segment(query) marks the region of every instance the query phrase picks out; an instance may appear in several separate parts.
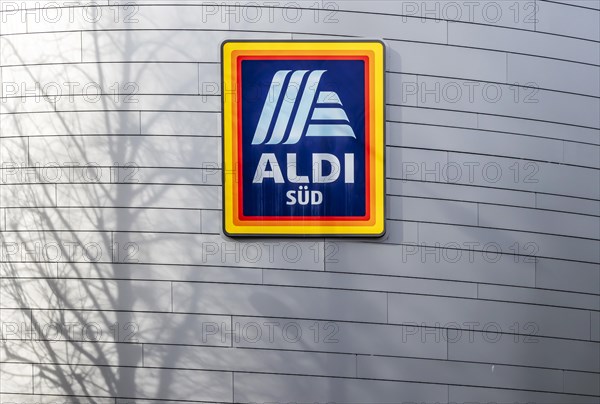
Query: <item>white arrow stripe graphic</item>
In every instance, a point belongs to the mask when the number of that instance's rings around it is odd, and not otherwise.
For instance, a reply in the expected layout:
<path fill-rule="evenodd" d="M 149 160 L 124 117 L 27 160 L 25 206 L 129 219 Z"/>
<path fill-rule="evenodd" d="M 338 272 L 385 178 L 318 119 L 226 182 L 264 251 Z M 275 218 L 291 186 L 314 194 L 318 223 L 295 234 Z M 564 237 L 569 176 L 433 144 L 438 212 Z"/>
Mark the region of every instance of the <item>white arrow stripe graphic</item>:
<path fill-rule="evenodd" d="M 311 72 L 308 78 L 293 125 L 288 140 L 283 144 L 296 144 L 300 139 L 308 118 L 312 104 L 314 100 L 317 87 L 325 70 L 318 70 Z"/>
<path fill-rule="evenodd" d="M 272 135 L 266 145 L 280 144 L 284 137 L 291 115 L 295 103 L 299 92 L 301 83 L 304 76 L 308 71 L 306 70 L 301 70 L 293 72 L 284 97 Z"/>
<path fill-rule="evenodd" d="M 311 112 L 321 78 L 327 70 L 317 70 L 310 72 L 301 95 L 299 94 L 302 82 L 308 70 L 297 70 L 292 73 L 286 88 L 270 139 L 265 144 L 270 145 L 280 145 L 286 134 L 294 107 L 300 97 L 300 101 L 288 137 L 284 144 L 291 145 L 298 143 L 311 115 L 311 120 L 320 122 L 316 124 L 309 124 L 306 136 L 313 137 L 356 137 L 350 125 L 331 122 L 340 121 L 350 122 L 346 113 L 341 107 L 342 103 L 337 93 L 332 91 L 320 91 L 317 100 L 317 104 L 333 106 L 337 104 L 338 108 L 316 108 Z M 275 114 L 275 110 L 282 96 L 283 84 L 291 70 L 280 70 L 275 73 L 252 140 L 253 145 L 263 144 L 268 135 Z"/>
<path fill-rule="evenodd" d="M 273 78 L 259 120 L 252 142 L 253 145 L 258 144 L 262 144 L 265 140 L 267 136 L 269 128 L 271 124 L 276 107 L 280 97 L 285 79 L 290 72 L 290 70 L 283 70 L 276 72 Z"/>

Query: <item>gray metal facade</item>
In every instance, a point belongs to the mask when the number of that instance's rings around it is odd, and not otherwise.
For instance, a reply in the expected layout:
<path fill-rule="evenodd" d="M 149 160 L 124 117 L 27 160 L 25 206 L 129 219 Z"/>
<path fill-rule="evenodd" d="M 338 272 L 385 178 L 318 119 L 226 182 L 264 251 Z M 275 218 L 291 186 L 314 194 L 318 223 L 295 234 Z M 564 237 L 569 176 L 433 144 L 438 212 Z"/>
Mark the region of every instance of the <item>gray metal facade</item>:
<path fill-rule="evenodd" d="M 139 1 L 119 6 L 113 1 L 2 1 L 0 35 L 2 95 L 0 120 L 1 182 L 0 188 L 1 272 L 0 403 L 169 403 L 173 402 L 390 403 L 600 403 L 600 136 L 600 3 L 596 1 L 409 1 L 325 0 L 266 2 Z M 382 239 L 228 239 L 221 234 L 220 43 L 226 39 L 345 39 L 349 38 L 383 39 L 387 48 L 387 235 Z"/>

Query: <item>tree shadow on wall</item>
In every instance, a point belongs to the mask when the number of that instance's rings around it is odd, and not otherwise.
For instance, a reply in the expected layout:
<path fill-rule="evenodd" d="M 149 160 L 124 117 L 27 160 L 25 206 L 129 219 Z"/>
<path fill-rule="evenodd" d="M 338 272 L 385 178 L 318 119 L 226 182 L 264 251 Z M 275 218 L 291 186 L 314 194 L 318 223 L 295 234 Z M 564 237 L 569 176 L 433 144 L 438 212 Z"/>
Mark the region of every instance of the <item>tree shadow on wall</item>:
<path fill-rule="evenodd" d="M 197 338 L 188 317 L 165 313 L 171 312 L 171 284 L 168 273 L 159 281 L 134 269 L 142 256 L 137 242 L 140 230 L 152 232 L 143 236 L 147 244 L 178 242 L 162 212 L 166 198 L 176 184 L 188 181 L 183 170 L 172 170 L 168 181 L 172 186 L 147 186 L 162 181 L 156 177 L 165 161 L 192 161 L 196 153 L 210 153 L 219 165 L 219 151 L 201 141 L 196 143 L 207 150 L 191 150 L 181 137 L 142 136 L 141 113 L 147 102 L 155 112 L 167 108 L 172 99 L 167 96 L 162 104 L 144 91 L 140 83 L 160 79 L 172 65 L 152 63 L 82 63 L 51 53 L 39 62 L 45 66 L 27 65 L 32 53 L 44 54 L 44 49 L 22 47 L 18 38 L 3 37 L 2 54 L 9 52 L 18 63 L 3 68 L 3 81 L 32 86 L 42 83 L 41 96 L 2 98 L 2 132 L 0 136 L 2 157 L 2 185 L 0 191 L 2 213 L 0 241 L 2 245 L 0 304 L 3 325 L 0 355 L 3 394 L 26 394 L 82 397 L 81 402 L 105 403 L 104 397 L 168 399 L 181 396 L 181 390 L 211 390 L 184 372 L 173 381 L 172 373 L 143 366 L 143 344 Z M 102 32 L 91 30 L 83 34 L 92 39 L 92 47 L 84 50 L 98 62 L 107 54 L 124 61 L 137 50 L 130 31 L 114 31 L 114 41 L 101 41 Z M 76 90 L 58 97 L 42 84 L 49 83 L 80 83 Z M 98 84 L 104 94 L 85 97 L 80 88 L 91 83 Z M 148 44 L 148 60 L 163 50 L 162 42 Z M 198 88 L 198 76 L 179 79 L 183 87 Z M 147 126 L 152 126 L 161 113 L 144 113 Z M 140 96 L 131 97 L 129 84 L 138 87 Z M 157 221 L 163 224 L 164 233 L 153 232 Z M 200 210 L 193 210 L 198 219 L 198 228 L 192 231 L 200 233 Z M 176 230 L 182 220 L 176 217 L 171 224 Z M 119 91 L 110 88 L 117 79 Z M 71 44 L 79 52 L 79 41 Z"/>

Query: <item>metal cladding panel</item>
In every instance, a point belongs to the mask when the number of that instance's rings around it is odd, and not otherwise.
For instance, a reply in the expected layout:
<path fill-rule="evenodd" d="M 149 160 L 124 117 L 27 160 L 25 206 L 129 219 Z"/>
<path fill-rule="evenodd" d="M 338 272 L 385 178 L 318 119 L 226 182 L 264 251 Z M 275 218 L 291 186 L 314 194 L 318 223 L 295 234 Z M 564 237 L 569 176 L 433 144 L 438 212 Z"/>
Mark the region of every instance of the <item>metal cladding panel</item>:
<path fill-rule="evenodd" d="M 361 0 L 275 2 L 134 0 L 126 2 L 26 1 L 0 0 L 0 404 L 51 403 L 149 404 L 202 403 L 598 403 L 600 399 L 600 111 L 600 4 L 599 0 L 476 2 Z M 386 234 L 380 238 L 286 237 L 230 238 L 223 231 L 222 99 L 233 92 L 220 81 L 222 41 L 304 41 L 367 40 L 385 43 L 385 212 Z"/>

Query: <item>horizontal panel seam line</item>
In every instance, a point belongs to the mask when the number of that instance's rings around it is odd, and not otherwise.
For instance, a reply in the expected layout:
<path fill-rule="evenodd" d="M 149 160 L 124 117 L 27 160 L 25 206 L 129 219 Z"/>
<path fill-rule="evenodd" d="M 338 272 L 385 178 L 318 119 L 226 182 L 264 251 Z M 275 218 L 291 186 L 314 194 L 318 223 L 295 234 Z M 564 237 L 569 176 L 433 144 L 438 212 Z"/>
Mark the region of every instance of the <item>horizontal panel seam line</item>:
<path fill-rule="evenodd" d="M 80 308 L 67 309 L 61 308 L 34 308 L 12 307 L 2 307 L 2 310 L 27 310 L 33 313 L 38 312 L 58 311 L 59 312 L 100 312 L 123 313 L 140 313 L 163 314 L 181 314 L 199 316 L 215 316 L 226 317 L 280 319 L 299 320 L 307 320 L 330 321 L 339 323 L 350 324 L 380 325 L 398 327 L 407 326 L 402 323 L 385 323 L 381 322 L 349 320 L 326 318 L 302 317 L 261 316 L 246 314 L 226 314 L 199 312 L 192 312 L 178 311 L 174 312 L 168 311 L 145 310 L 107 309 L 103 310 Z M 500 331 L 496 334 L 509 335 L 514 335 L 541 338 L 565 341 L 574 341 L 595 344 L 600 344 L 600 341 L 592 341 L 588 339 L 583 339 L 544 335 L 519 334 Z M 448 328 L 443 327 L 427 326 L 424 328 L 433 328 L 443 330 Z M 469 332 L 469 329 L 464 330 Z"/>
<path fill-rule="evenodd" d="M 415 16 L 400 14 L 342 9 L 338 9 L 334 11 L 350 14 L 409 18 L 414 21 L 419 20 L 425 20 L 435 22 L 446 22 L 459 25 L 470 25 L 530 33 L 535 33 L 572 39 L 595 43 L 600 43 L 600 40 L 590 39 L 588 38 L 545 31 L 541 31 L 508 26 L 487 24 L 470 21 L 451 20 L 440 18 L 435 18 L 424 16 Z M 23 33 L 13 33 L 5 34 L 2 36 L 23 35 L 32 35 L 42 33 L 46 33 L 87 32 L 110 31 L 158 31 L 163 29 L 149 28 L 127 29 L 112 28 L 114 29 L 89 29 L 67 30 L 45 31 L 38 31 Z M 152 4 L 141 6 L 146 7 L 151 7 L 168 6 L 172 7 L 183 6 L 202 6 L 204 5 L 184 4 Z M 330 9 L 295 7 L 295 9 L 314 11 L 333 11 Z M 257 4 L 251 6 L 263 9 L 273 8 L 283 10 L 287 8 L 278 6 L 262 6 Z M 236 32 L 237 30 L 230 27 L 229 30 L 223 29 L 213 29 L 215 31 Z M 163 30 L 173 31 L 188 30 L 184 29 L 171 28 Z M 239 8 L 240 4 L 233 4 L 229 6 Z M 210 31 L 212 29 L 195 29 L 201 31 Z M 96 7 L 110 7 L 103 5 L 96 5 Z M 287 33 L 302 33 L 304 32 L 285 32 Z M 594 9 L 590 10 L 599 11 Z"/>
<path fill-rule="evenodd" d="M 530 392 L 543 393 L 557 393 L 567 395 L 572 395 L 590 397 L 600 397 L 599 395 L 595 395 L 579 393 L 565 393 L 561 391 L 555 390 L 526 389 L 514 387 L 507 387 L 494 385 L 478 384 L 473 385 L 469 384 L 453 383 L 438 381 L 422 381 L 410 379 L 393 379 L 369 377 L 346 376 L 331 374 L 282 372 L 270 371 L 228 370 L 213 368 L 178 367 L 168 366 L 148 366 L 105 364 L 97 364 L 77 363 L 77 365 L 86 368 L 94 367 L 107 368 L 117 368 L 167 370 L 220 373 L 230 373 L 256 375 L 268 375 L 291 376 L 311 378 L 339 379 L 344 380 L 385 381 L 383 382 L 426 385 L 438 385 L 460 387 L 491 388 L 501 390 Z M 74 363 L 64 362 L 53 362 L 49 361 L 39 362 L 34 362 L 16 361 L 14 362 L 0 362 L 3 363 L 29 365 L 29 364 L 40 365 L 70 366 Z M 94 396 L 76 395 L 76 397 L 109 397 L 107 396 Z M 44 396 L 48 394 L 38 394 Z"/>
<path fill-rule="evenodd" d="M 240 32 L 254 32 L 283 34 L 299 34 L 321 36 L 328 36 L 346 38 L 356 38 L 356 36 L 345 34 L 327 34 L 299 32 L 272 31 L 266 30 L 258 31 L 236 30 L 202 29 L 159 29 L 154 28 L 150 29 L 144 29 L 130 30 L 126 29 L 116 30 L 85 30 L 80 32 L 127 32 L 132 31 L 147 32 L 177 31 L 175 32 L 218 32 L 231 33 Z M 447 46 L 469 49 L 473 49 L 521 55 L 580 64 L 592 66 L 600 66 L 597 64 L 568 59 L 518 52 L 489 48 L 485 48 L 440 42 L 433 42 L 413 40 L 406 40 L 395 38 L 391 38 L 383 37 L 384 40 Z M 63 33 L 79 33 L 81 30 L 67 31 L 53 31 L 29 33 L 17 33 L 0 35 L 0 37 Z M 129 62 L 115 61 L 104 63 L 144 63 L 141 61 L 133 61 Z M 521 30 L 523 32 L 546 34 L 542 32 L 526 30 Z M 579 38 L 566 36 L 566 38 L 573 39 L 579 39 L 588 42 L 592 41 Z M 8 64 L 3 66 L 9 67 L 16 66 L 22 66 L 25 64 L 19 65 L 12 65 Z M 77 59 L 76 63 L 96 63 L 94 62 L 82 62 Z M 191 63 L 189 62 L 165 62 L 168 63 Z M 28 65 L 41 65 L 42 63 L 33 63 Z M 64 64 L 73 64 L 75 63 L 64 62 Z"/>

